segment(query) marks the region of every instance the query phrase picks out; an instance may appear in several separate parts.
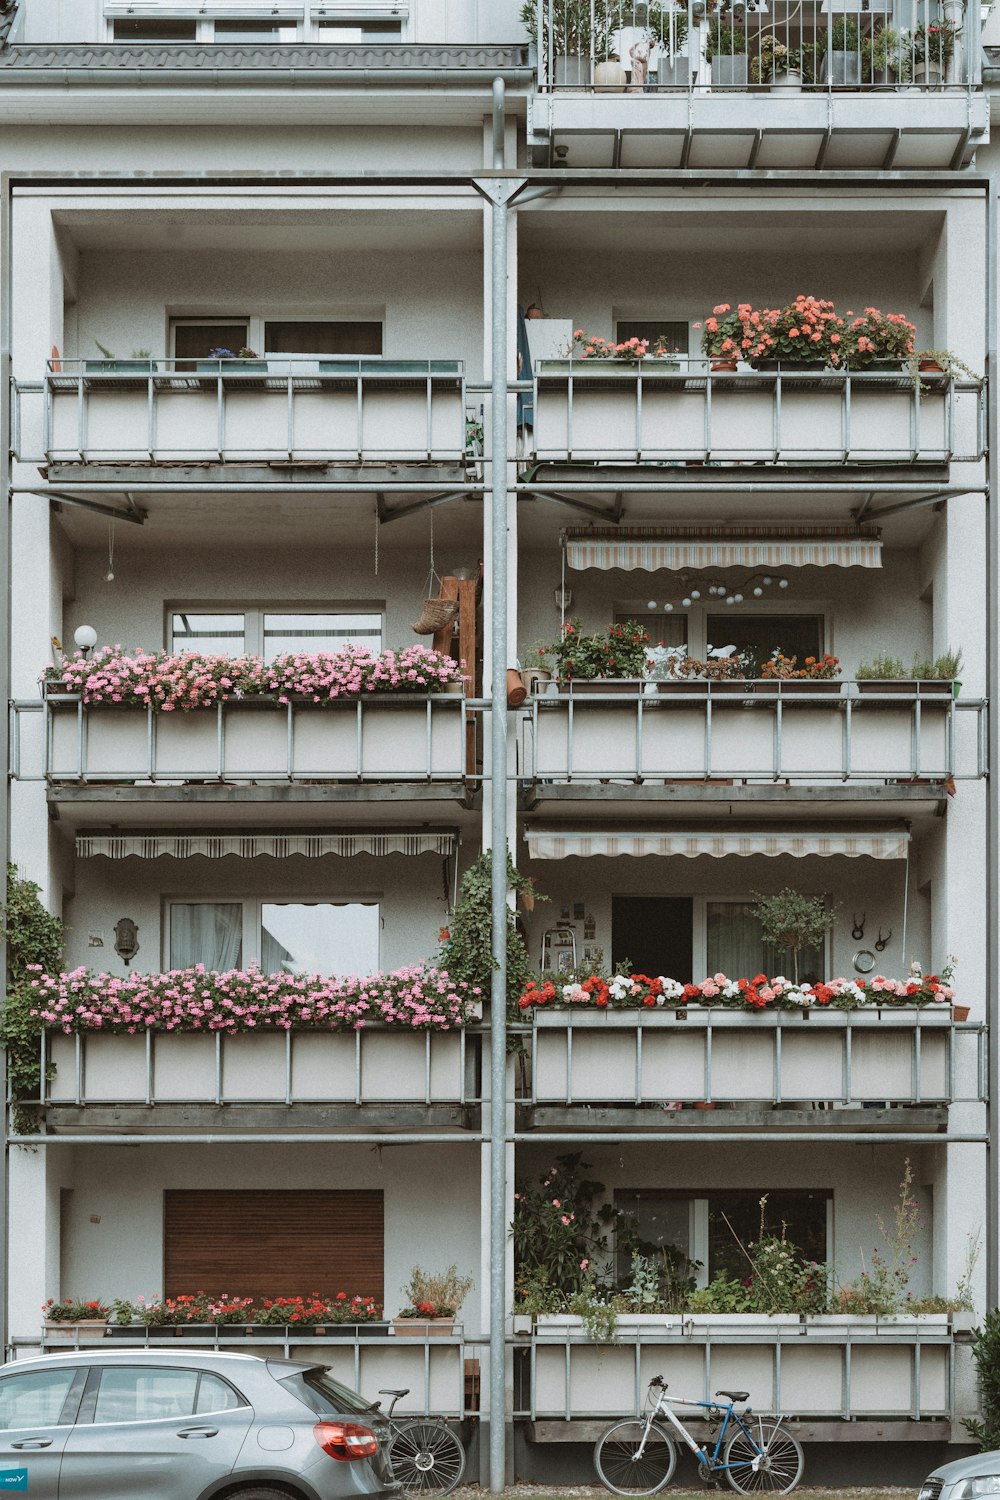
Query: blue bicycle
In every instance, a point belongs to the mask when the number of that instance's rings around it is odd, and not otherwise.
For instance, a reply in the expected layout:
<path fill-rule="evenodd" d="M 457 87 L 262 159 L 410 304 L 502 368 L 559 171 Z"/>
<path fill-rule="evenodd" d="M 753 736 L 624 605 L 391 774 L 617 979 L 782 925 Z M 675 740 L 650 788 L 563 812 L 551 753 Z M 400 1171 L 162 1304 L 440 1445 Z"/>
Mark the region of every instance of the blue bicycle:
<path fill-rule="evenodd" d="M 667 1385 L 659 1375 L 650 1381 L 644 1417 L 617 1422 L 597 1441 L 594 1457 L 596 1472 L 606 1488 L 618 1495 L 652 1495 L 663 1489 L 673 1475 L 677 1459 L 676 1441 L 657 1419 L 665 1417 L 697 1459 L 700 1478 L 709 1483 L 722 1473 L 737 1494 L 789 1494 L 801 1480 L 804 1460 L 801 1445 L 778 1417 L 754 1415 L 748 1404 L 738 1413 L 734 1406 L 748 1402 L 746 1391 L 718 1391 L 716 1396 L 728 1398 L 727 1404 L 681 1397 L 667 1398 Z M 703 1446 L 698 1443 L 672 1409 L 672 1404 L 703 1409 L 710 1426 L 710 1440 Z"/>

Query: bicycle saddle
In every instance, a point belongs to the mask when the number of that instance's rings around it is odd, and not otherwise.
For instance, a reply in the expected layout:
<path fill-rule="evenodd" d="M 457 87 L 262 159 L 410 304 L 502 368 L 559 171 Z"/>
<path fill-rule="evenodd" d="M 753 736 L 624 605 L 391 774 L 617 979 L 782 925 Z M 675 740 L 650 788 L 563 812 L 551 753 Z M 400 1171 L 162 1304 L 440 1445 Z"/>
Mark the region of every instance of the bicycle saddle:
<path fill-rule="evenodd" d="M 745 1391 L 727 1390 L 718 1390 L 715 1395 L 727 1397 L 736 1402 L 742 1402 L 749 1399 L 749 1393 Z"/>
<path fill-rule="evenodd" d="M 401 1398 L 409 1393 L 409 1388 L 401 1389 L 380 1389 L 378 1394 Z"/>

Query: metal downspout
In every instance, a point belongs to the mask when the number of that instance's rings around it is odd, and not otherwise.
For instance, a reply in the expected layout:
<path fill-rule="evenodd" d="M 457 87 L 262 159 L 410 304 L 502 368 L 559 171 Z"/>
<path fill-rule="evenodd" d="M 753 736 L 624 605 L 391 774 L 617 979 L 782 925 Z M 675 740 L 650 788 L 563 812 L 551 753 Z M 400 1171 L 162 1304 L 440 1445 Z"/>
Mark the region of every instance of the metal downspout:
<path fill-rule="evenodd" d="M 986 192 L 986 286 L 985 290 L 987 407 L 987 554 L 986 558 L 988 745 L 986 857 L 986 1010 L 988 1027 L 987 1066 L 988 1086 L 986 1168 L 986 1308 L 995 1308 L 1000 1300 L 1000 1245 L 1000 1181 L 998 1177 L 998 1148 L 1000 1144 L 1000 1078 L 998 1074 L 998 1020 L 1000 1016 L 1000 605 L 997 594 L 1000 583 L 1000 514 L 998 510 L 998 478 L 1000 474 L 1000 434 L 998 430 L 997 227 L 997 189 L 995 176 L 990 172 Z"/>
<path fill-rule="evenodd" d="M 489 1470 L 492 1494 L 504 1491 L 506 1442 L 505 1335 L 506 1301 L 506 1001 L 507 979 L 507 720 L 506 687 L 507 631 L 507 464 L 508 442 L 507 403 L 507 196 L 501 191 L 492 200 L 492 314 L 491 319 L 492 371 L 491 562 L 492 577 L 491 658 L 491 849 L 493 977 L 491 991 L 490 1210 L 490 1257 L 492 1273 L 490 1291 Z M 505 84 L 496 77 L 492 89 L 494 170 L 504 166 Z"/>
<path fill-rule="evenodd" d="M 11 471 L 11 352 L 13 297 L 11 281 L 12 259 L 12 183 L 8 174 L 0 172 L 0 494 L 3 503 L 0 512 L 0 586 L 4 590 L 0 609 L 0 691 L 5 719 L 11 695 L 11 650 L 10 633 Z M 0 1228 L 0 1349 L 6 1359 L 8 1336 L 9 1251 L 10 1243 L 9 1200 L 9 1161 L 6 1051 L 0 1048 L 0 1108 L 3 1112 L 4 1159 L 0 1173 Z M 11 783 L 9 775 L 9 737 L 6 731 L 0 737 L 0 861 L 0 898 L 5 918 L 7 898 L 7 873 L 10 854 L 10 821 Z M 6 1005 L 7 977 L 6 941 L 0 941 L 0 1004 Z"/>

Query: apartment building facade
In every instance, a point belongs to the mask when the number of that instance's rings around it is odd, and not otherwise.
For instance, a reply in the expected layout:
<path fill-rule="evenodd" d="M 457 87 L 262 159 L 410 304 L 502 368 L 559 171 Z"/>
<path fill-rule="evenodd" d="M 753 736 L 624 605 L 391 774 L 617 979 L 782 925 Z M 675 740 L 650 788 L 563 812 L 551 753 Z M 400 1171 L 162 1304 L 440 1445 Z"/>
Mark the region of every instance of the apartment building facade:
<path fill-rule="evenodd" d="M 515 1316 L 514 1197 L 578 1152 L 606 1201 L 706 1287 L 732 1260 L 723 1223 L 751 1242 L 760 1204 L 847 1287 L 866 1275 L 907 1180 L 919 1205 L 906 1290 L 917 1302 L 998 1301 L 992 1031 L 998 980 L 997 823 L 988 704 L 997 669 L 997 538 L 991 512 L 997 293 L 989 15 L 952 0 L 713 7 L 420 0 L 208 0 L 9 0 L 0 20 L 3 443 L 10 554 L 8 809 L 10 859 L 65 925 L 65 1004 L 91 969 L 99 1021 L 43 1028 L 37 1093 L 8 1108 L 6 1344 L 12 1356 L 52 1344 L 39 1312 L 47 1298 L 367 1292 L 396 1315 L 411 1267 L 456 1265 L 475 1280 L 453 1330 L 412 1338 L 361 1326 L 348 1338 L 240 1337 L 240 1346 L 316 1352 L 361 1390 L 408 1384 L 405 1408 L 459 1421 L 484 1477 L 570 1472 L 608 1419 L 633 1412 L 652 1373 L 695 1395 L 737 1385 L 762 1409 L 794 1413 L 809 1457 L 843 1475 L 878 1451 L 911 1478 L 958 1451 L 976 1403 L 968 1311 L 621 1314 L 617 1340 L 603 1343 L 572 1313 Z M 130 977 L 194 970 L 368 976 L 434 962 L 469 867 L 504 832 L 513 861 L 548 900 L 517 910 L 533 973 L 633 970 L 685 984 L 778 969 L 752 908 L 786 887 L 825 903 L 829 930 L 801 959 L 806 980 L 954 972 L 952 1003 L 716 1007 L 704 992 L 667 1005 L 525 1004 L 505 1026 L 491 997 L 459 1026 L 213 1029 L 185 1020 L 129 1030 L 107 1019 Z M 903 316 L 939 368 L 719 362 L 700 343 L 713 309 L 788 305 L 799 294 Z M 267 663 L 348 648 L 391 662 L 383 690 L 318 705 L 310 686 L 221 690 L 209 705 L 168 712 L 138 703 L 121 656 L 193 651 Z M 505 668 L 534 669 L 542 646 L 640 621 L 657 651 L 645 680 L 538 680 L 509 708 Z M 398 654 L 417 641 L 458 662 L 459 691 L 408 691 Z M 96 693 L 62 664 L 77 652 L 124 675 Z M 764 663 L 837 657 L 834 676 L 772 677 Z M 266 1226 L 290 1226 L 278 1253 Z"/>

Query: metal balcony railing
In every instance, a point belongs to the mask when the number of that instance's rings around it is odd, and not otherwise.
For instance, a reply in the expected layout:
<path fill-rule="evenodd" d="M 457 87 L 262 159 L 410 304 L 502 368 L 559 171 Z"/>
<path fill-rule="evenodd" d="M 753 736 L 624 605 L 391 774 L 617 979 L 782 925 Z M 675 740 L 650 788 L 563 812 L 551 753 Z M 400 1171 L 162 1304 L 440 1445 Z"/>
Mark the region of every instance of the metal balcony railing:
<path fill-rule="evenodd" d="M 42 381 L 14 383 L 14 450 L 21 461 L 150 463 L 181 460 L 252 461 L 311 459 L 354 464 L 373 457 L 396 461 L 464 463 L 467 451 L 465 378 L 463 361 L 341 357 L 270 356 L 258 359 L 155 359 L 51 360 Z"/>
<path fill-rule="evenodd" d="M 844 91 L 871 92 L 962 90 L 980 86 L 980 6 L 947 4 L 934 0 L 806 0 L 791 7 L 769 0 L 723 0 L 717 8 L 697 0 L 672 5 L 669 0 L 537 0 L 533 26 L 539 61 L 539 85 L 542 90 L 580 89 L 606 93 L 682 91 L 771 92 L 786 98 L 805 93 Z"/>
<path fill-rule="evenodd" d="M 592 682 L 532 695 L 522 720 L 519 742 L 519 773 L 525 781 L 584 785 L 619 780 L 635 783 L 659 779 L 701 781 L 722 778 L 801 783 L 979 780 L 986 775 L 986 701 L 953 697 L 950 683 L 892 684 L 876 681 L 757 681 L 751 682 L 687 680 L 652 683 Z"/>
<path fill-rule="evenodd" d="M 15 700 L 11 709 L 12 776 L 15 780 L 83 784 L 129 781 L 308 782 L 331 780 L 364 783 L 462 781 L 476 770 L 470 738 L 475 720 L 465 714 L 465 699 L 459 694 L 402 695 L 389 694 L 319 703 L 265 699 L 220 701 L 212 708 L 168 715 L 145 709 L 86 705 L 78 694 L 48 694 L 43 701 Z"/>
<path fill-rule="evenodd" d="M 980 460 L 985 452 L 985 407 L 982 383 L 928 374 L 914 380 L 906 371 L 798 371 L 794 366 L 772 371 L 746 369 L 733 374 L 714 372 L 704 358 L 677 355 L 669 359 L 647 358 L 639 362 L 572 359 L 539 361 L 535 370 L 534 425 L 528 448 L 537 460 L 722 463 L 735 461 L 817 465 L 945 463 Z"/>
<path fill-rule="evenodd" d="M 979 1104 L 986 1098 L 987 1030 L 977 1023 L 953 1024 L 949 1008 L 840 1011 L 814 1009 L 811 1016 L 782 1011 L 761 1017 L 693 1005 L 676 1012 L 538 1010 L 532 1018 L 530 1077 L 524 1085 L 522 1103 L 536 1107 L 574 1105 L 662 1106 L 663 1101 L 783 1104 L 798 1101 L 836 1110 L 870 1104 L 900 1105 Z M 832 1129 L 836 1117 L 827 1115 L 823 1123 Z"/>

